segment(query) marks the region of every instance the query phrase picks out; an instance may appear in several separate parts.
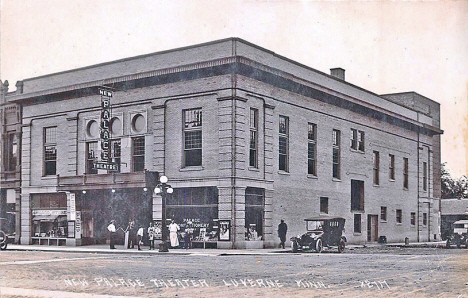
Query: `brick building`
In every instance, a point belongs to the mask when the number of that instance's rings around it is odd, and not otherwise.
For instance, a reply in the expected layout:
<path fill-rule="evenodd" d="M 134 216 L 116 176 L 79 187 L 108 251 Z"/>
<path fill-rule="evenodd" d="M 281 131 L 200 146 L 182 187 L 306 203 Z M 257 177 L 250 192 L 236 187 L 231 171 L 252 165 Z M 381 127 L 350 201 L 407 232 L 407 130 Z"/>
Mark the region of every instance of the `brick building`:
<path fill-rule="evenodd" d="M 19 240 L 20 220 L 19 222 L 20 190 L 20 153 L 21 131 L 21 108 L 19 104 L 11 103 L 6 101 L 7 96 L 12 96 L 15 92 L 9 92 L 9 85 L 8 81 L 0 82 L 0 128 L 1 132 L 0 145 L 0 229 L 11 236 L 16 231 L 16 241 Z M 17 82 L 17 92 L 21 92 L 21 82 Z"/>
<path fill-rule="evenodd" d="M 289 225 L 288 237 L 304 231 L 304 218 L 324 214 L 345 217 L 346 235 L 350 243 L 376 241 L 379 236 L 386 236 L 388 241 L 425 241 L 438 239 L 440 188 L 440 104 L 413 92 L 378 95 L 346 82 L 343 68 L 333 68 L 330 76 L 240 39 L 232 38 L 203 44 L 120 60 L 24 80 L 22 90 L 7 96 L 7 103 L 20 105 L 22 109 L 21 188 L 21 244 L 39 243 L 77 245 L 106 241 L 108 220 L 115 219 L 123 229 L 131 218 L 146 227 L 151 220 L 161 220 L 161 197 L 153 193 L 145 182 L 145 170 L 156 171 L 167 176 L 175 192 L 167 198 L 167 218 L 173 218 L 184 228 L 193 228 L 195 240 L 204 245 L 227 248 L 269 247 L 278 245 L 277 226 L 282 218 Z M 95 164 L 103 157 L 118 166 L 118 171 L 96 169 Z M 110 136 L 102 136 L 103 117 L 108 116 Z M 111 114 L 103 116 L 102 100 L 110 100 Z M 111 92 L 100 96 L 100 87 Z"/>

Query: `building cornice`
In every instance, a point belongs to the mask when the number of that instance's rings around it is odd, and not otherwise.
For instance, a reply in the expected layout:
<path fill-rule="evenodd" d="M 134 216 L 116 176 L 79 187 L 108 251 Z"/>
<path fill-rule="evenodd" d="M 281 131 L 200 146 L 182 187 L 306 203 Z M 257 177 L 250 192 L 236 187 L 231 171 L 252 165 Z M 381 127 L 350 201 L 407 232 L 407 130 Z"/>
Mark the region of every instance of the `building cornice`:
<path fill-rule="evenodd" d="M 45 102 L 96 95 L 98 87 L 112 87 L 117 92 L 146 87 L 224 75 L 241 75 L 274 86 L 278 88 L 352 111 L 362 115 L 395 125 L 407 129 L 429 135 L 439 134 L 443 133 L 439 128 L 422 123 L 374 105 L 366 101 L 343 94 L 331 89 L 314 83 L 277 69 L 259 63 L 241 56 L 234 56 L 218 59 L 135 74 L 95 81 L 31 93 L 19 94 L 9 97 L 9 102 L 20 102 L 27 106 L 38 102 Z"/>

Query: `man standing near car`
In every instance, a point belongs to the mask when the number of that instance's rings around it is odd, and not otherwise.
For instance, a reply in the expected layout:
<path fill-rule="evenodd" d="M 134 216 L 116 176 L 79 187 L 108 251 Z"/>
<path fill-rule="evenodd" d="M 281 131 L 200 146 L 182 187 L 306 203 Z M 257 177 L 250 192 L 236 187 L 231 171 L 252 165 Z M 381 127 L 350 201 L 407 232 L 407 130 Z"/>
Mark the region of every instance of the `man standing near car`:
<path fill-rule="evenodd" d="M 278 237 L 279 237 L 281 242 L 280 246 L 284 249 L 285 249 L 285 245 L 287 230 L 287 226 L 283 219 L 281 219 L 281 223 L 278 226 Z"/>

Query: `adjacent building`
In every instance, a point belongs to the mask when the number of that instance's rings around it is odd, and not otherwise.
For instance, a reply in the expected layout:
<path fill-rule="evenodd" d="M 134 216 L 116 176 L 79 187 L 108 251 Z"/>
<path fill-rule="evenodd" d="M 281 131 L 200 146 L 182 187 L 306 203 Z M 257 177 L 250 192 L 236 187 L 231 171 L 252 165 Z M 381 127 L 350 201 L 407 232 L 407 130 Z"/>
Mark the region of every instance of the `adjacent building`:
<path fill-rule="evenodd" d="M 9 92 L 9 85 L 8 81 L 0 82 L 0 128 L 1 132 L 0 145 L 0 229 L 12 237 L 14 234 L 17 242 L 19 239 L 19 232 L 21 225 L 19 218 L 20 206 L 20 167 L 21 121 L 21 105 L 7 102 L 6 97 L 15 94 L 15 92 Z M 21 92 L 21 81 L 16 86 L 17 92 Z"/>
<path fill-rule="evenodd" d="M 106 227 L 112 218 L 124 229 L 132 218 L 146 227 L 151 220 L 162 220 L 161 197 L 153 192 L 148 180 L 148 171 L 166 175 L 174 191 L 167 199 L 166 217 L 179 223 L 183 229 L 193 229 L 195 244 L 223 248 L 258 248 L 278 246 L 277 226 L 282 218 L 288 225 L 288 237 L 304 232 L 304 218 L 323 214 L 345 217 L 348 243 L 374 242 L 382 235 L 389 241 L 428 241 L 439 239 L 440 163 L 440 104 L 414 92 L 378 95 L 346 82 L 344 69 L 334 68 L 328 75 L 237 38 L 229 38 L 208 43 L 140 56 L 23 80 L 17 92 L 6 95 L 6 103 L 21 108 L 21 194 L 15 205 L 20 211 L 21 244 L 77 245 L 105 242 L 108 237 Z"/>
<path fill-rule="evenodd" d="M 468 198 L 454 198 L 452 199 L 441 199 L 441 236 L 444 241 L 448 235 L 449 235 L 453 232 L 452 229 L 452 224 L 459 220 L 468 220 Z"/>

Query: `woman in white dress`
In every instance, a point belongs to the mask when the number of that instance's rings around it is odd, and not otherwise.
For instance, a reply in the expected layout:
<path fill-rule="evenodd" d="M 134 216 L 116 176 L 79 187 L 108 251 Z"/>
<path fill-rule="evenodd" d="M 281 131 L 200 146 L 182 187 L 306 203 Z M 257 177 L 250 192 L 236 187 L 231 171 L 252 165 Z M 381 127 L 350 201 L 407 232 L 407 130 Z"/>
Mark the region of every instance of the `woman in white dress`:
<path fill-rule="evenodd" d="M 174 220 L 173 219 L 171 223 L 169 226 L 170 236 L 171 246 L 173 247 L 177 247 L 179 246 L 178 235 L 177 233 L 180 229 L 180 227 L 176 224 Z"/>

